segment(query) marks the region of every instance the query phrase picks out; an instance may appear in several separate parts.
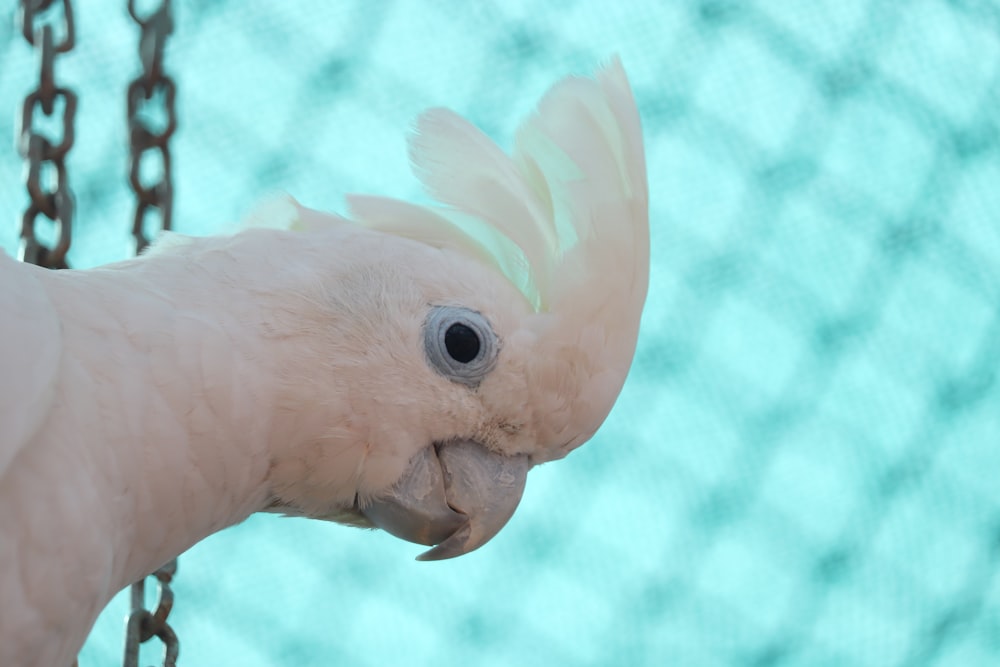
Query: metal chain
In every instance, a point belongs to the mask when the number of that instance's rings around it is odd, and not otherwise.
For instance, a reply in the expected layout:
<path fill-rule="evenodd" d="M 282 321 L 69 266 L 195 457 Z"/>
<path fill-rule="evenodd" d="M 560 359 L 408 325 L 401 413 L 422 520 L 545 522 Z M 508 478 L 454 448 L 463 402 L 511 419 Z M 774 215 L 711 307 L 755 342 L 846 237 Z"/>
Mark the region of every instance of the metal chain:
<path fill-rule="evenodd" d="M 137 14 L 135 0 L 128 0 L 128 12 L 141 29 L 139 52 L 143 72 L 129 85 L 127 97 L 127 114 L 130 139 L 130 157 L 129 180 L 137 200 L 132 232 L 137 254 L 145 249 L 150 241 L 145 230 L 146 217 L 154 210 L 159 211 L 160 225 L 163 230 L 170 230 L 172 222 L 173 188 L 169 141 L 177 126 L 175 106 L 176 88 L 173 79 L 165 74 L 163 65 L 165 42 L 174 29 L 170 0 L 163 0 L 157 9 L 143 19 Z M 159 156 L 159 178 L 147 186 L 142 179 L 143 155 L 149 152 Z M 158 130 L 148 117 L 150 111 L 163 120 Z M 150 110 L 155 95 L 159 108 Z"/>
<path fill-rule="evenodd" d="M 74 199 L 68 183 L 65 159 L 74 142 L 74 121 L 78 98 L 69 88 L 56 85 L 55 78 L 56 55 L 71 51 L 75 42 L 75 30 L 71 0 L 21 0 L 19 7 L 19 20 L 23 37 L 39 53 L 40 71 L 37 88 L 26 96 L 23 102 L 17 134 L 17 148 L 25 162 L 26 186 L 30 202 L 22 217 L 19 259 L 48 268 L 67 268 L 66 255 L 70 246 L 74 207 Z M 62 100 L 61 118 L 62 138 L 56 144 L 37 130 L 35 114 L 40 107 L 43 116 L 52 117 L 56 111 L 56 102 Z M 54 248 L 45 247 L 37 238 L 36 222 L 40 214 L 57 224 L 57 237 Z M 41 15 L 48 12 L 54 5 L 61 6 L 58 19 L 46 21 Z M 53 24 L 59 20 L 60 39 L 57 43 Z"/>
<path fill-rule="evenodd" d="M 138 667 L 140 645 L 155 636 L 159 638 L 164 646 L 163 667 L 175 667 L 179 652 L 179 642 L 175 633 L 167 622 L 167 618 L 173 606 L 173 593 L 170 587 L 171 581 L 177 570 L 177 560 L 174 559 L 149 576 L 154 577 L 158 583 L 158 598 L 155 609 L 151 612 L 145 608 L 145 578 L 131 586 L 131 612 L 127 619 L 126 628 L 126 638 L 123 665 L 127 667 Z"/>
<path fill-rule="evenodd" d="M 128 0 L 128 12 L 141 29 L 139 50 L 142 72 L 130 83 L 127 93 L 127 116 L 130 152 L 129 181 L 136 196 L 136 207 L 132 230 L 137 255 L 151 243 L 144 228 L 147 217 L 153 209 L 159 212 L 161 229 L 170 230 L 172 221 L 173 187 L 169 141 L 177 126 L 175 105 L 176 89 L 174 81 L 164 73 L 163 61 L 167 38 L 174 31 L 170 0 L 162 0 L 158 8 L 144 18 L 137 13 L 136 0 Z M 145 608 L 145 578 L 131 586 L 132 610 L 127 620 L 123 667 L 138 667 L 140 645 L 156 636 L 164 645 L 163 667 L 175 667 L 179 651 L 179 640 L 167 620 L 174 600 L 170 584 L 178 567 L 175 559 L 149 575 L 157 580 L 159 595 L 155 610 L 151 612 Z M 158 155 L 160 164 L 158 179 L 147 185 L 142 178 L 144 155 L 148 152 Z M 152 116 L 161 118 L 159 130 Z M 153 104 L 154 96 L 158 104 Z"/>

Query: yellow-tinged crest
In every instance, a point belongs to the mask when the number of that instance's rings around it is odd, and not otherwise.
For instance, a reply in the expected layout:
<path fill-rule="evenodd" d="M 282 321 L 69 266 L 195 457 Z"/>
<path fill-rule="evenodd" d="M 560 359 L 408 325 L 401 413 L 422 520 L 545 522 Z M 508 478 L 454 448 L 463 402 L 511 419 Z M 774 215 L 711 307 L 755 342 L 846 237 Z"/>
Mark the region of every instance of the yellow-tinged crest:
<path fill-rule="evenodd" d="M 570 77 L 555 85 L 543 98 L 536 113 L 519 127 L 512 156 L 505 153 L 483 133 L 449 109 L 433 109 L 420 116 L 409 147 L 415 173 L 442 207 L 425 207 L 380 197 L 352 196 L 348 200 L 354 217 L 370 227 L 434 245 L 454 249 L 497 267 L 516 285 L 540 313 L 555 309 L 557 301 L 581 290 L 594 296 L 610 291 L 620 297 L 630 295 L 640 308 L 646 292 L 648 256 L 647 184 L 639 118 L 624 70 L 617 57 L 593 79 Z M 623 286 L 606 270 L 630 276 Z"/>

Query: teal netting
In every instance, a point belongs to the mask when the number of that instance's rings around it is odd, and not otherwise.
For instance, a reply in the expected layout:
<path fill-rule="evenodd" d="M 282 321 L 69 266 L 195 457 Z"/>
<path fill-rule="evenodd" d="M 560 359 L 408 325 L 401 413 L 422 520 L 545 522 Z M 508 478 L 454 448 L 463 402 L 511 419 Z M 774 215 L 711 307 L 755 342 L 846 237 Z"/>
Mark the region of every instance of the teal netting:
<path fill-rule="evenodd" d="M 1000 354 L 1000 3 L 989 0 L 911 0 L 561 2 L 204 2 L 180 1 L 167 64 L 179 80 L 181 129 L 175 140 L 178 231 L 207 234 L 236 219 L 267 193 L 285 189 L 309 205 L 338 211 L 345 191 L 417 195 L 404 153 L 404 131 L 419 109 L 448 104 L 503 139 L 547 85 L 568 71 L 588 72 L 611 52 L 620 52 L 636 89 L 645 125 L 652 196 L 653 280 L 636 364 L 620 403 L 599 435 L 567 460 L 533 471 L 519 514 L 487 548 L 453 562 L 414 563 L 418 548 L 386 536 L 315 522 L 258 517 L 206 540 L 181 559 L 174 615 L 183 665 L 983 665 L 1000 663 L 1000 403 L 996 380 Z M 77 2 L 80 43 L 57 73 L 83 97 L 69 173 L 80 202 L 71 264 L 81 268 L 126 256 L 132 202 L 125 184 L 124 88 L 136 71 L 136 34 L 119 0 Z M 0 136 L 12 137 L 14 111 L 35 77 L 35 60 L 14 29 L 9 6 L 0 19 Z M 18 157 L 10 144 L 0 147 L 0 246 L 16 247 L 16 216 L 25 204 Z M 117 664 L 126 599 L 120 595 L 96 627 L 80 661 L 84 667 Z"/>

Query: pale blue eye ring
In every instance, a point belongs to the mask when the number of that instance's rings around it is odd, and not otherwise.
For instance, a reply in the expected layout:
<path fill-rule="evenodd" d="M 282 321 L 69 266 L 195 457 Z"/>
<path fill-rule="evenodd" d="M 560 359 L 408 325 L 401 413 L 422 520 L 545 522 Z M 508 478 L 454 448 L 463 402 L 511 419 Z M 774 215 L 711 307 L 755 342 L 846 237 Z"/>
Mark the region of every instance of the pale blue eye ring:
<path fill-rule="evenodd" d="M 499 340 L 486 318 L 479 312 L 459 306 L 433 306 L 429 312 L 424 325 L 424 348 L 428 363 L 436 371 L 450 380 L 475 388 L 495 366 L 500 348 Z"/>

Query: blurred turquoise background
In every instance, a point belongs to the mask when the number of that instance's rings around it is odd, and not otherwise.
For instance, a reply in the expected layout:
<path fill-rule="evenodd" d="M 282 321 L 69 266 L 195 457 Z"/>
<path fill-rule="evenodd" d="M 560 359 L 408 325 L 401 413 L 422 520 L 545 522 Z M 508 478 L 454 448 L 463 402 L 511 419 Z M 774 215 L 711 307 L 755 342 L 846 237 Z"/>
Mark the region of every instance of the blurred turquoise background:
<path fill-rule="evenodd" d="M 176 230 L 200 235 L 223 229 L 268 194 L 283 189 L 312 207 L 340 211 L 346 191 L 420 197 L 408 168 L 404 140 L 411 119 L 426 106 L 450 105 L 506 144 L 514 127 L 548 85 L 568 72 L 588 73 L 612 53 L 620 53 L 633 82 L 645 126 L 652 200 L 653 269 L 637 360 L 620 402 L 597 437 L 566 460 L 532 472 L 523 504 L 507 528 L 485 548 L 453 562 L 415 563 L 419 548 L 379 533 L 263 515 L 212 537 L 181 557 L 172 622 L 181 639 L 181 665 L 753 665 L 1000 665 L 1000 396 L 996 383 L 1000 354 L 1000 3 L 989 0 L 747 0 L 494 2 L 426 1 L 176 1 L 177 30 L 168 47 L 167 68 L 178 78 L 181 127 L 175 138 Z M 78 46 L 58 63 L 57 77 L 82 97 L 69 169 L 79 208 L 70 264 L 81 268 L 128 256 L 132 200 L 126 184 L 124 89 L 137 70 L 137 34 L 121 0 L 78 1 Z M 32 86 L 37 65 L 6 7 L 0 25 L 0 137 L 12 137 L 15 110 Z M 13 252 L 25 197 L 16 150 L 0 143 L 0 245 Z M 122 594 L 102 617 L 80 659 L 83 667 L 118 664 L 127 598 Z"/>

